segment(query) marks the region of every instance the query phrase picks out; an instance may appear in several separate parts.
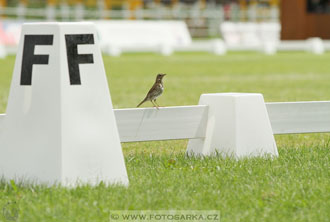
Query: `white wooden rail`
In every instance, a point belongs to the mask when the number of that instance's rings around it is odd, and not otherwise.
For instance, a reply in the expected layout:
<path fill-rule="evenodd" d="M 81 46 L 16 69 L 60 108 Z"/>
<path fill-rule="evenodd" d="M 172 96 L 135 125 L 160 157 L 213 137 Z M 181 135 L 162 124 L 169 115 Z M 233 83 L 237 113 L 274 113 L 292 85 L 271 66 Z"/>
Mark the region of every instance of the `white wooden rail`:
<path fill-rule="evenodd" d="M 158 110 L 154 108 L 130 109 L 115 109 L 115 114 L 121 142 L 149 141 L 154 140 L 187 139 L 196 138 L 201 138 L 205 137 L 206 121 L 208 117 L 207 112 L 208 107 L 203 105 L 195 106 L 167 107 Z M 305 133 L 330 132 L 330 101 L 323 101 L 319 102 L 290 102 L 266 103 L 267 109 L 274 134 Z"/>
<path fill-rule="evenodd" d="M 274 134 L 306 133 L 326 132 L 330 132 L 330 101 L 320 101 L 316 102 L 296 102 L 274 103 L 266 103 L 267 109 Z"/>
<path fill-rule="evenodd" d="M 158 110 L 154 108 L 114 109 L 121 142 L 134 142 L 141 141 L 164 140 L 203 138 L 205 137 L 206 124 L 208 116 L 207 112 L 208 106 L 202 105 L 194 106 L 165 107 Z M 286 102 L 266 103 L 268 113 L 274 134 L 307 133 L 330 132 L 330 101 L 321 101 L 317 102 Z M 5 115 L 0 113 L 0 128 Z"/>
<path fill-rule="evenodd" d="M 205 137 L 205 133 L 207 118 L 207 106 L 199 105 L 195 106 L 166 107 L 158 109 L 152 108 L 126 109 L 116 109 L 114 110 L 121 142 L 145 141 L 156 140 L 182 139 L 199 138 Z"/>

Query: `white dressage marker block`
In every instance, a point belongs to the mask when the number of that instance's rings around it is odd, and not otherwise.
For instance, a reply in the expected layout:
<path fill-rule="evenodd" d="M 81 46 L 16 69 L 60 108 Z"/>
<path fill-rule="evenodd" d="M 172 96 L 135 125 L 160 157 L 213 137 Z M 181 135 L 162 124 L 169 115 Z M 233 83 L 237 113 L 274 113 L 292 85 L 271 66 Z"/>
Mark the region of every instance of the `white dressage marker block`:
<path fill-rule="evenodd" d="M 22 34 L 18 52 L 11 86 L 6 115 L 3 120 L 0 135 L 0 175 L 7 179 L 27 180 L 34 183 L 59 184 L 66 186 L 73 186 L 86 183 L 95 185 L 102 181 L 107 184 L 112 183 L 127 185 L 128 179 L 112 105 L 103 63 L 94 26 L 90 23 L 34 23 L 23 25 Z"/>
<path fill-rule="evenodd" d="M 246 93 L 218 93 L 216 94 L 203 94 L 200 99 L 199 104 L 209 106 L 205 138 L 201 139 L 191 139 L 188 144 L 187 153 L 190 155 L 210 155 L 218 153 L 225 156 L 233 156 L 237 158 L 246 157 L 270 155 L 277 156 L 278 154 L 270 122 L 262 94 Z"/>

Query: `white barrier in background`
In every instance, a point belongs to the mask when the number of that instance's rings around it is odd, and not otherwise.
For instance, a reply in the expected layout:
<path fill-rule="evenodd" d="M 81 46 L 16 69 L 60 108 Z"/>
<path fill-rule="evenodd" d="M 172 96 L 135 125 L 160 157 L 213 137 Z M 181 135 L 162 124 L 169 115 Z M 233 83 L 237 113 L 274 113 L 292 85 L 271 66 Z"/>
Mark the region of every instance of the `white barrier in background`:
<path fill-rule="evenodd" d="M 0 41 L 3 45 L 7 54 L 16 54 L 17 52 L 17 48 L 19 41 L 21 30 L 22 22 L 15 20 L 0 20 Z"/>
<path fill-rule="evenodd" d="M 142 51 L 154 51 L 159 52 L 164 55 L 171 55 L 175 47 L 182 47 L 190 45 L 192 41 L 187 27 L 185 23 L 181 21 L 156 21 L 134 20 L 136 21 L 128 20 L 110 20 L 94 21 L 100 39 L 101 47 L 108 55 L 117 56 L 123 52 Z"/>
<path fill-rule="evenodd" d="M 311 39 L 303 40 L 296 40 L 292 41 L 292 40 L 281 41 L 277 48 L 282 51 L 305 51 L 310 52 L 316 54 L 322 54 L 324 53 L 326 49 L 322 39 L 318 38 L 309 38 Z"/>
<path fill-rule="evenodd" d="M 240 22 L 237 23 L 233 22 L 223 22 L 220 26 L 220 31 L 229 50 L 253 50 L 262 51 L 267 54 L 275 54 L 277 45 L 280 41 L 280 33 L 281 27 L 279 23 L 275 22 L 265 22 L 261 23 L 247 22 L 246 23 Z"/>
<path fill-rule="evenodd" d="M 94 185 L 102 181 L 107 184 L 114 183 L 128 185 L 128 180 L 124 160 L 102 59 L 94 26 L 90 23 L 32 23 L 23 25 L 22 34 L 16 61 L 5 118 L 1 117 L 0 146 L 0 173 L 6 180 L 15 179 L 26 179 L 30 182 L 51 184 L 59 183 L 65 186 L 74 186 L 81 183 L 86 183 Z"/>
<path fill-rule="evenodd" d="M 323 44 L 326 51 L 330 51 L 330 40 L 323 40 Z"/>
<path fill-rule="evenodd" d="M 227 49 L 222 39 L 203 40 L 192 41 L 190 34 L 185 23 L 181 21 L 131 21 L 133 20 L 126 21 L 100 20 L 94 22 L 98 30 L 98 36 L 101 40 L 102 51 L 113 56 L 117 56 L 124 52 L 144 52 L 151 51 L 160 53 L 164 55 L 169 55 L 175 51 L 183 51 L 188 52 L 197 51 L 204 51 L 220 55 L 226 54 Z M 3 33 L 2 37 L 4 38 L 5 43 L 8 53 L 16 54 L 22 22 L 10 20 L 0 21 L 0 33 Z"/>
<path fill-rule="evenodd" d="M 102 51 L 113 56 L 117 56 L 124 52 L 146 52 L 148 51 L 157 52 L 167 56 L 176 51 L 191 52 L 209 52 L 218 55 L 224 55 L 228 51 L 242 51 L 246 50 L 259 51 L 269 55 L 273 55 L 278 51 L 305 51 L 317 54 L 321 54 L 325 51 L 330 51 L 330 41 L 313 38 L 305 40 L 300 40 L 280 41 L 279 32 L 280 34 L 280 24 L 275 22 L 251 23 L 241 23 L 225 22 L 220 25 L 224 39 L 200 40 L 196 40 L 192 41 L 188 30 L 185 23 L 181 21 L 126 21 L 101 20 L 96 22 L 98 29 L 98 37 L 101 38 Z M 14 20 L 5 20 L 0 22 L 0 41 L 3 41 L 7 54 L 16 54 L 17 50 L 17 44 L 22 22 Z M 109 43 L 110 39 L 114 44 Z M 121 23 L 126 25 L 121 27 Z"/>
<path fill-rule="evenodd" d="M 174 51 L 183 52 L 208 52 L 212 53 L 216 55 L 223 55 L 227 53 L 227 47 L 223 40 L 221 39 L 215 39 L 211 40 L 194 40 L 190 45 L 186 46 L 176 46 L 174 49 Z"/>
<path fill-rule="evenodd" d="M 314 37 L 316 38 L 311 38 L 307 40 L 308 42 L 308 47 L 307 51 L 309 51 L 315 54 L 323 54 L 325 51 L 325 49 L 322 39 L 318 38 Z"/>
<path fill-rule="evenodd" d="M 0 59 L 2 59 L 6 58 L 7 54 L 6 50 L 4 46 L 4 44 L 3 46 L 0 42 Z"/>
<path fill-rule="evenodd" d="M 279 23 L 275 22 L 265 22 L 259 23 L 245 22 L 247 23 L 239 22 L 223 22 L 220 26 L 220 30 L 223 36 L 226 45 L 229 50 L 247 50 L 260 51 L 270 55 L 274 54 L 278 51 L 305 51 L 310 52 L 316 54 L 320 54 L 324 53 L 326 49 L 330 50 L 330 46 L 319 38 L 312 38 L 305 40 L 292 40 L 280 41 L 280 35 L 281 27 Z"/>

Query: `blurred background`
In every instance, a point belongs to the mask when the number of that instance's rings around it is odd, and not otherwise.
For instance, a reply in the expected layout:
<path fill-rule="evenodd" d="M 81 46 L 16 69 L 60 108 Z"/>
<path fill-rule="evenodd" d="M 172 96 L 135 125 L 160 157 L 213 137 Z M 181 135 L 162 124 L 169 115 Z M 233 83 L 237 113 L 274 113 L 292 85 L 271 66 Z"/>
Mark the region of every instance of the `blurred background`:
<path fill-rule="evenodd" d="M 177 50 L 185 51 L 209 51 L 218 54 L 223 54 L 230 50 L 260 50 L 268 54 L 273 54 L 279 50 L 309 50 L 317 53 L 321 53 L 329 48 L 329 43 L 321 40 L 330 39 L 330 0 L 49 0 L 45 1 L 39 0 L 0 0 L 0 45 L 9 48 L 7 52 L 14 52 L 13 48 L 18 42 L 21 23 L 28 21 L 75 21 L 90 20 L 96 22 L 102 21 L 102 25 L 97 25 L 103 51 L 113 55 L 119 55 L 124 51 L 134 51 L 133 45 L 140 45 L 140 50 L 144 47 L 146 51 L 151 50 L 152 46 L 157 45 L 158 50 L 164 55 L 168 55 Z M 164 43 L 160 40 L 156 43 L 145 44 L 161 37 L 153 36 L 149 31 L 144 33 L 150 37 L 143 37 L 144 30 L 154 29 L 155 34 L 157 25 L 164 33 L 175 32 L 174 40 Z M 143 44 L 138 41 L 133 43 L 121 38 L 129 33 L 145 38 Z M 165 29 L 164 21 L 179 21 L 182 25 L 166 24 L 171 31 Z M 101 39 L 114 33 L 117 35 L 116 39 L 110 39 L 106 42 Z M 309 40 L 305 42 L 281 42 L 284 40 Z M 202 39 L 213 39 L 208 42 L 192 41 Z M 152 27 L 150 21 L 158 21 Z M 125 22 L 115 23 L 120 20 Z M 127 29 L 124 33 L 122 29 Z"/>
<path fill-rule="evenodd" d="M 219 24 L 224 21 L 279 21 L 279 0 L 50 0 L 46 1 L 40 0 L 0 0 L 1 12 L 2 18 L 55 20 L 66 21 L 89 19 L 112 19 L 153 20 L 183 20 L 186 22 L 190 32 L 193 37 L 214 37 L 219 35 Z"/>

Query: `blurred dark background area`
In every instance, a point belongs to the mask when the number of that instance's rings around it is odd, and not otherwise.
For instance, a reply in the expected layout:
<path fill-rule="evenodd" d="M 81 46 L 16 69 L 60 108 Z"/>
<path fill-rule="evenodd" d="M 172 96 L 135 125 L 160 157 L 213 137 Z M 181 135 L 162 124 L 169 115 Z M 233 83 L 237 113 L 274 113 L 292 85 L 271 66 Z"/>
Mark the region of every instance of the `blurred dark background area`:
<path fill-rule="evenodd" d="M 330 13 L 330 0 L 307 0 L 307 11 L 310 13 Z"/>

